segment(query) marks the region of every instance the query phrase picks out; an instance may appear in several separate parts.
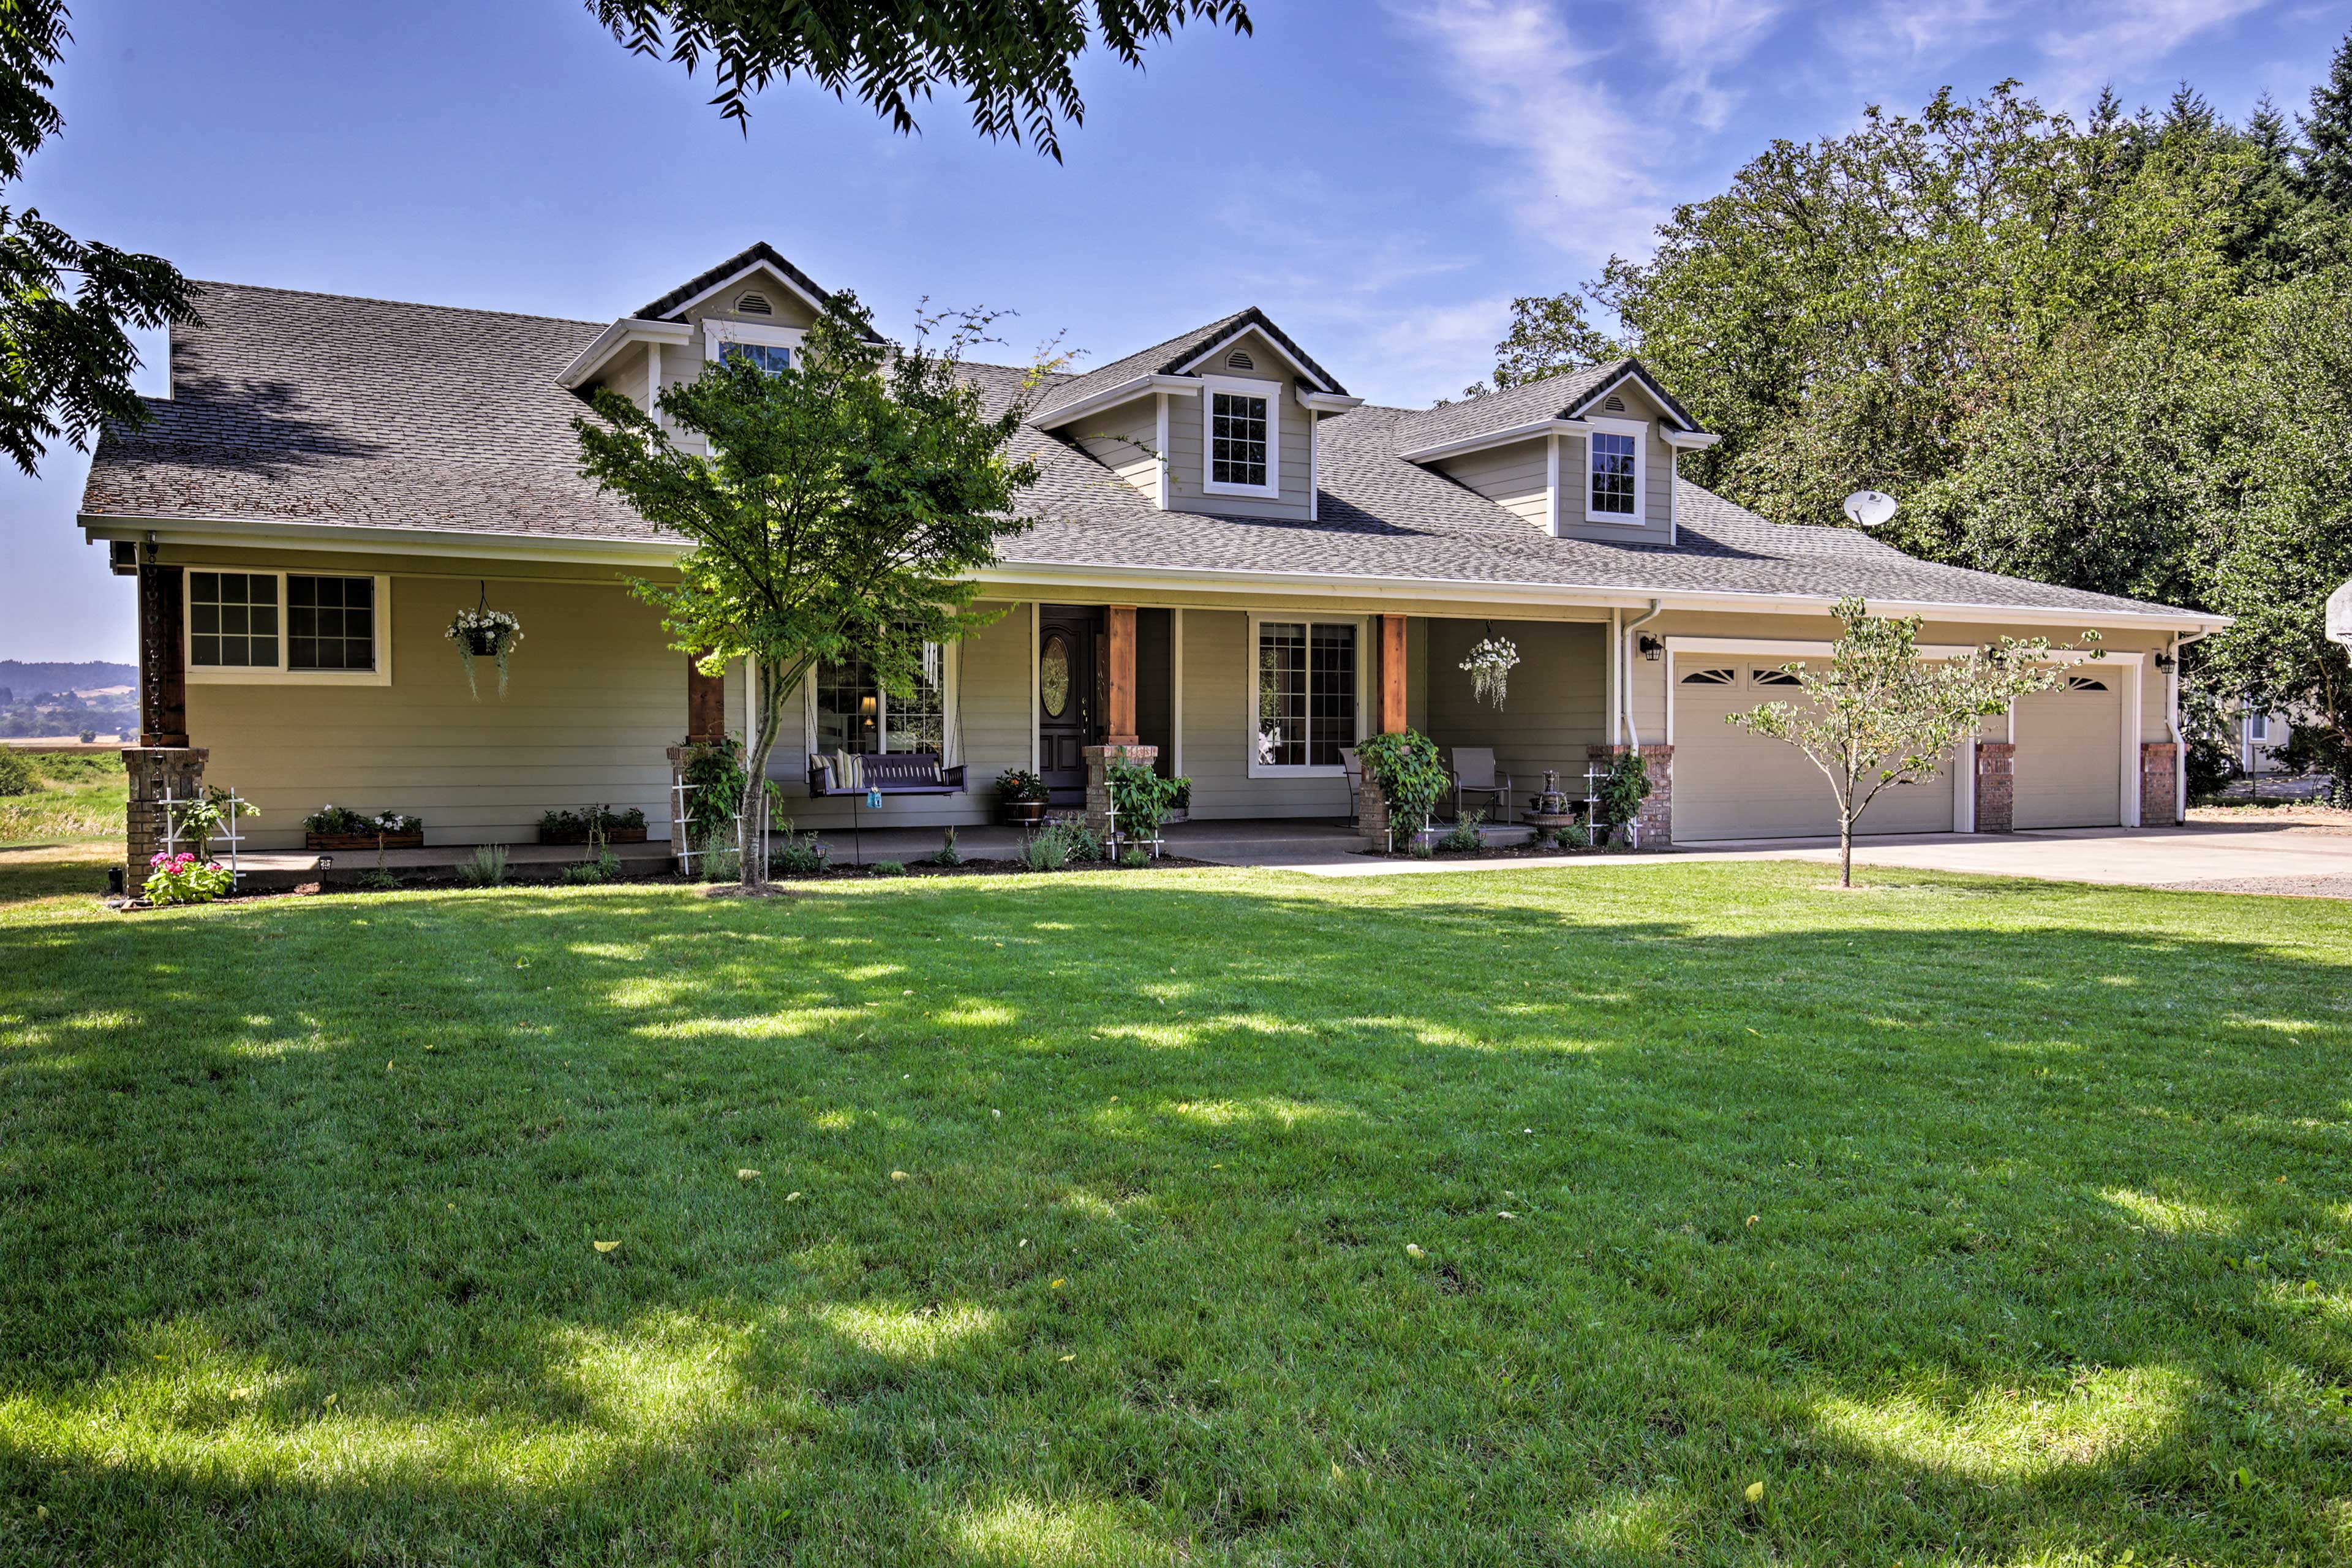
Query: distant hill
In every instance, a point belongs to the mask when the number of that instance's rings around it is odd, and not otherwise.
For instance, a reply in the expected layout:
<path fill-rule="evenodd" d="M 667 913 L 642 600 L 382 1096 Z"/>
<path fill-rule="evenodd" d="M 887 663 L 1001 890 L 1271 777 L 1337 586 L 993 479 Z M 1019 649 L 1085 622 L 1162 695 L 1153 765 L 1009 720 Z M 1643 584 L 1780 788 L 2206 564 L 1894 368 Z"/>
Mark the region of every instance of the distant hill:
<path fill-rule="evenodd" d="M 33 662 L 0 659 L 0 689 L 11 689 L 20 702 L 39 692 L 91 690 L 137 685 L 138 672 L 135 665 L 98 661 L 72 663 L 56 662 Z"/>

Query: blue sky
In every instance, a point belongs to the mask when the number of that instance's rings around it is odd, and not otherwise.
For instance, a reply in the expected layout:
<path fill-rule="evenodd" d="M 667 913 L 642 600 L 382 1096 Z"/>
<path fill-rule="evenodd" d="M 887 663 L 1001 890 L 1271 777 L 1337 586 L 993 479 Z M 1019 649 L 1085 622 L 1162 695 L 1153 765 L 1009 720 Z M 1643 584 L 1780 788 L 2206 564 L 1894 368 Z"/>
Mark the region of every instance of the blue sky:
<path fill-rule="evenodd" d="M 1251 302 L 1265 308 L 1353 390 L 1379 400 L 1421 405 L 1486 374 L 1514 294 L 1558 291 L 1592 275 L 1612 249 L 1634 254 L 1668 205 L 1707 194 L 1774 136 L 1801 140 L 1851 127 L 1870 101 L 1911 110 L 1946 82 L 1971 93 L 2012 75 L 2050 104 L 2078 110 L 2109 82 L 2130 102 L 2160 102 L 2184 76 L 2235 118 L 2264 92 L 2297 109 L 2352 20 L 2352 5 L 2177 0 L 2073 5 L 2017 0 L 1877 0 L 1811 7 L 1771 0 L 1657 0 L 1638 8 L 1571 0 L 1255 0 L 1255 37 L 1189 30 L 1137 74 L 1102 61 L 1082 73 L 1091 111 L 1057 166 L 1024 149 L 979 142 L 958 102 L 933 104 L 919 137 L 895 137 L 865 110 L 797 86 L 761 98 L 747 140 L 724 125 L 676 68 L 625 56 L 575 0 L 508 0 L 508 4 L 120 0 L 84 6 L 59 87 L 68 126 L 11 196 L 83 235 L 168 256 L 194 277 L 609 321 L 756 238 L 767 238 L 828 287 L 853 287 L 896 329 L 919 300 L 1014 309 L 1007 353 L 1019 359 L 1055 331 L 1100 363 Z M 131 596 L 71 526 L 87 459 L 60 449 L 39 481 L 0 479 L 0 658 L 131 658 Z M 160 342 L 144 384 L 162 390 Z"/>

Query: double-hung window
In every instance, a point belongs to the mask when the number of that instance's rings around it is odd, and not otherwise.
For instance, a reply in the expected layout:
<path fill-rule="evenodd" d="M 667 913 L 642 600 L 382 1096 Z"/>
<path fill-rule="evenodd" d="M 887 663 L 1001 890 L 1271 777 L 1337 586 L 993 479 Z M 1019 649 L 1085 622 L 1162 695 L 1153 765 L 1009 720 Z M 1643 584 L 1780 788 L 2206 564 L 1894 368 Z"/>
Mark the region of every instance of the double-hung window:
<path fill-rule="evenodd" d="M 792 351 L 787 345 L 751 342 L 730 342 L 721 343 L 721 358 L 728 362 L 748 363 L 767 374 L 778 374 L 790 367 Z"/>
<path fill-rule="evenodd" d="M 1293 620 L 1269 616 L 1253 619 L 1254 661 L 1250 772 L 1255 777 L 1341 772 L 1341 748 L 1353 746 L 1360 735 L 1362 626 L 1360 622 Z"/>
<path fill-rule="evenodd" d="M 390 667 L 387 634 L 389 584 L 383 576 L 191 568 L 185 570 L 186 672 L 192 683 L 389 684 Z"/>
<path fill-rule="evenodd" d="M 843 751 L 854 753 L 922 752 L 944 757 L 947 725 L 947 692 L 942 646 L 926 643 L 923 647 L 912 694 L 903 697 L 886 690 L 862 658 L 821 662 L 812 678 L 813 751 L 822 755 Z"/>
<path fill-rule="evenodd" d="M 1588 421 L 1587 521 L 1634 524 L 1643 521 L 1645 481 L 1643 451 L 1648 428 L 1645 423 L 1593 417 Z"/>
<path fill-rule="evenodd" d="M 1203 378 L 1204 448 L 1208 493 L 1275 497 L 1280 494 L 1279 386 L 1274 383 L 1210 375 Z"/>

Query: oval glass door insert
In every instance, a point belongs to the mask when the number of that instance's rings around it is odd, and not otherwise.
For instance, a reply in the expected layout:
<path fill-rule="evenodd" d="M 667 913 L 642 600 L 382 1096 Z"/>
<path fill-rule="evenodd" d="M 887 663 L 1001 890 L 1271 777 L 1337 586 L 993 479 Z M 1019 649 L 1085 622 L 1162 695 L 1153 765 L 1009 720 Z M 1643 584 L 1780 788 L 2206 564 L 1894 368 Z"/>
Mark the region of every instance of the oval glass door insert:
<path fill-rule="evenodd" d="M 1070 648 L 1066 638 L 1057 634 L 1046 638 L 1040 658 L 1040 689 L 1042 705 L 1046 717 L 1061 719 L 1066 710 L 1071 689 Z"/>

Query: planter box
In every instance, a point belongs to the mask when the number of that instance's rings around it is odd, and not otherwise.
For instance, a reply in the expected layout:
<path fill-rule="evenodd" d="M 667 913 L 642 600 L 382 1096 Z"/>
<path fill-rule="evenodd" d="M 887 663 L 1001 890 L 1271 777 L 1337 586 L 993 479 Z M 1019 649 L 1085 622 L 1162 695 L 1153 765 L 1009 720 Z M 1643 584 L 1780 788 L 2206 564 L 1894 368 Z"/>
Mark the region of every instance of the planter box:
<path fill-rule="evenodd" d="M 549 845 L 587 845 L 591 837 L 585 828 L 551 833 L 541 829 L 537 842 Z M 625 844 L 643 843 L 647 840 L 648 827 L 639 826 L 613 828 L 604 835 L 606 844 Z"/>
<path fill-rule="evenodd" d="M 1024 802 L 1000 802 L 1001 821 L 1003 825 L 1019 826 L 1037 825 L 1045 819 L 1048 803 L 1039 801 Z"/>
<path fill-rule="evenodd" d="M 320 851 L 352 850 L 397 849 L 420 848 L 425 844 L 423 832 L 375 834 L 322 834 L 305 830 L 305 847 L 307 850 Z"/>

